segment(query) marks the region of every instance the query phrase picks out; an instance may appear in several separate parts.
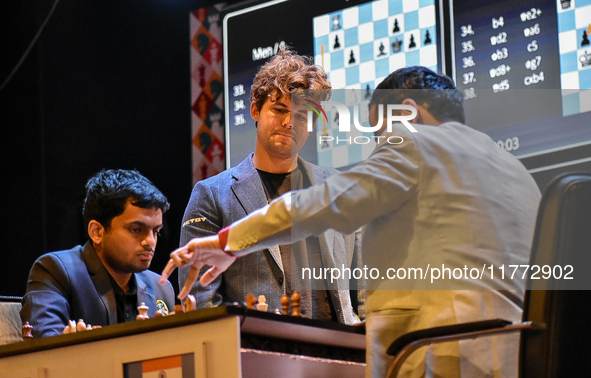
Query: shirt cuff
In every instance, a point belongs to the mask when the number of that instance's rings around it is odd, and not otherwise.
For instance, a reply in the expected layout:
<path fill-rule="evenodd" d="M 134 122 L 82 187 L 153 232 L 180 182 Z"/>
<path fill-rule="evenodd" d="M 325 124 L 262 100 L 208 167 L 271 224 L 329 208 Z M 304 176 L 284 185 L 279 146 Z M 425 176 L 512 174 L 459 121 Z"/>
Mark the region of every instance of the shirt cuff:
<path fill-rule="evenodd" d="M 230 226 L 227 226 L 218 232 L 218 237 L 220 245 L 221 250 L 224 252 L 228 255 L 232 257 L 237 257 L 231 252 L 226 250 L 227 241 L 230 228 Z"/>

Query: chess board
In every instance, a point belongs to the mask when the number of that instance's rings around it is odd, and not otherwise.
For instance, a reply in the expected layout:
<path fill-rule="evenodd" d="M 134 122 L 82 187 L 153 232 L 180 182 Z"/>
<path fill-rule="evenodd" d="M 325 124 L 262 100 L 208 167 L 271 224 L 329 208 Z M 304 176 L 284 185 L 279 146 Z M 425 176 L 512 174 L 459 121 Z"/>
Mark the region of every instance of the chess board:
<path fill-rule="evenodd" d="M 434 0 L 419 0 L 387 1 L 383 0 L 368 3 L 315 17 L 313 21 L 314 35 L 315 63 L 323 67 L 329 76 L 333 89 L 347 91 L 341 95 L 349 105 L 367 99 L 371 91 L 390 73 L 399 68 L 416 65 L 421 65 L 438 71 L 437 32 L 437 14 Z M 366 143 L 346 143 L 324 142 L 317 146 L 319 165 L 341 168 L 356 163 L 368 157 L 375 146 L 375 142 Z M 349 136 L 338 132 L 338 124 L 334 114 L 329 112 L 329 123 L 317 128 L 317 141 L 321 135 L 338 136 L 343 139 L 362 135 L 353 129 Z M 361 98 L 351 99 L 358 93 Z M 333 92 L 333 99 L 338 95 Z M 361 104 L 360 109 L 367 108 Z"/>
<path fill-rule="evenodd" d="M 591 111 L 591 40 L 591 0 L 557 0 L 557 5 L 559 40 L 560 68 L 563 110 L 563 117 Z"/>

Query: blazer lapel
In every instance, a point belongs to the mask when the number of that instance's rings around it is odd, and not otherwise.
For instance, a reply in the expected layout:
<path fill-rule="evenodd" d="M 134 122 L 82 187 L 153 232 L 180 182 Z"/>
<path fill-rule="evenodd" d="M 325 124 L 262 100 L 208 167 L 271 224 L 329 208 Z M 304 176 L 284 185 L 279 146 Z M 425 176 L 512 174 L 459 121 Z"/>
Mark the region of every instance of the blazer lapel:
<path fill-rule="evenodd" d="M 331 175 L 325 170 L 315 165 L 312 165 L 298 156 L 298 164 L 300 168 L 310 180 L 311 185 L 315 185 L 324 181 L 324 180 Z M 333 245 L 333 243 L 328 240 L 326 234 L 332 234 L 333 230 L 327 230 L 327 231 L 318 236 L 323 266 L 328 266 L 332 267 L 335 266 L 333 257 L 331 253 Z"/>
<path fill-rule="evenodd" d="M 233 174 L 234 181 L 231 186 L 231 189 L 246 214 L 238 215 L 231 221 L 235 221 L 246 215 L 267 205 L 268 203 L 263 186 L 258 173 L 252 162 L 252 158 L 253 154 L 251 154 L 234 169 Z M 269 250 L 274 260 L 279 267 L 283 271 L 279 246 L 272 246 Z"/>
<path fill-rule="evenodd" d="M 341 280 L 337 280 L 337 291 L 333 288 L 329 292 L 339 320 L 341 323 L 350 324 L 358 322 L 346 312 L 342 310 L 351 307 L 350 299 L 348 290 L 341 289 L 348 289 L 348 282 L 345 286 Z M 324 268 L 333 268 L 337 266 L 334 255 L 331 253 L 334 249 L 334 236 L 336 232 L 332 230 L 328 230 L 318 236 L 322 263 Z M 313 186 L 314 185 L 322 182 L 332 174 L 324 169 L 310 164 L 298 156 L 298 162 L 300 169 L 304 171 Z"/>
<path fill-rule="evenodd" d="M 96 290 L 104 306 L 107 316 L 109 324 L 117 324 L 117 310 L 115 298 L 108 272 L 104 267 L 92 245 L 88 241 L 84 248 L 84 252 L 83 252 L 87 267 Z"/>
<path fill-rule="evenodd" d="M 298 156 L 298 165 L 305 175 L 310 179 L 311 185 L 314 185 L 322 182 L 331 175 L 326 172 L 326 170 L 314 165 L 312 165 L 304 160 Z"/>
<path fill-rule="evenodd" d="M 157 308 L 154 308 L 154 304 L 156 304 L 156 297 L 152 294 L 148 292 L 146 283 L 142 280 L 140 274 L 134 274 L 136 284 L 137 288 L 137 306 L 141 305 L 142 302 L 149 306 L 148 315 L 152 319 L 155 315 Z"/>

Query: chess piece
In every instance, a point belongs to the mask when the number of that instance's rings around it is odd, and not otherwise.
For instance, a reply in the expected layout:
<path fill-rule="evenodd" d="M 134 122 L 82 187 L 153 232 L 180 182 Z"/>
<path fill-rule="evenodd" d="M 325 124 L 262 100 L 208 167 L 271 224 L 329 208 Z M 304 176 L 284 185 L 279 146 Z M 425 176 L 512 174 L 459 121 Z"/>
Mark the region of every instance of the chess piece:
<path fill-rule="evenodd" d="M 252 293 L 248 293 L 245 300 L 247 309 L 255 309 L 255 305 L 257 302 L 256 298 L 255 297 Z"/>
<path fill-rule="evenodd" d="M 579 58 L 582 67 L 586 67 L 591 65 L 591 55 L 589 51 L 585 51 Z"/>
<path fill-rule="evenodd" d="M 354 64 L 356 61 L 353 50 L 351 50 L 350 53 L 350 57 L 348 63 L 350 64 Z"/>
<path fill-rule="evenodd" d="M 397 39 L 391 44 L 393 53 L 399 52 L 401 50 L 402 42 L 401 40 Z"/>
<path fill-rule="evenodd" d="M 194 311 L 197 309 L 196 300 L 194 296 L 190 294 L 188 294 L 183 303 L 185 312 Z"/>
<path fill-rule="evenodd" d="M 371 92 L 369 84 L 367 85 L 366 86 L 366 92 L 364 98 L 366 99 L 370 99 L 371 97 Z"/>
<path fill-rule="evenodd" d="M 268 308 L 268 304 L 266 302 L 266 297 L 263 295 L 259 295 L 258 299 L 258 303 L 256 304 L 256 308 L 259 312 L 260 311 L 266 312 Z"/>
<path fill-rule="evenodd" d="M 386 55 L 384 51 L 385 49 L 385 47 L 383 43 L 380 43 L 380 45 L 378 49 L 379 51 L 377 57 Z"/>
<path fill-rule="evenodd" d="M 333 47 L 335 49 L 337 49 L 341 47 L 338 36 L 337 34 L 335 37 L 335 39 Z"/>
<path fill-rule="evenodd" d="M 282 315 L 281 311 L 279 309 L 275 309 L 275 314 L 278 315 Z"/>
<path fill-rule="evenodd" d="M 409 48 L 414 48 L 416 47 L 416 43 L 414 37 L 414 36 L 415 35 L 411 34 L 410 39 Z"/>
<path fill-rule="evenodd" d="M 292 308 L 292 312 L 291 315 L 294 316 L 300 317 L 302 315 L 301 314 L 299 310 L 301 297 L 297 291 L 294 291 L 291 297 Z"/>
<path fill-rule="evenodd" d="M 400 28 L 398 23 L 398 19 L 395 19 L 394 22 L 393 33 L 396 33 L 400 31 Z"/>
<path fill-rule="evenodd" d="M 332 18 L 332 30 L 337 30 L 341 28 L 340 21 L 340 15 L 333 15 Z"/>
<path fill-rule="evenodd" d="M 28 321 L 27 321 L 23 324 L 22 329 L 22 336 L 24 341 L 28 341 L 33 339 L 32 330 L 33 330 L 33 326 L 30 325 Z"/>
<path fill-rule="evenodd" d="M 179 314 L 184 313 L 184 309 L 182 304 L 175 304 L 174 308 L 174 312 L 175 314 Z"/>
<path fill-rule="evenodd" d="M 424 45 L 428 44 L 432 43 L 432 42 L 429 31 L 427 29 L 425 36 Z"/>
<path fill-rule="evenodd" d="M 84 319 L 79 319 L 76 325 L 76 331 L 79 332 L 85 331 L 88 328 L 83 320 Z"/>
<path fill-rule="evenodd" d="M 588 36 L 587 31 L 584 30 L 583 33 L 582 39 L 581 46 L 589 45 L 590 43 Z"/>
<path fill-rule="evenodd" d="M 285 294 L 284 294 L 281 299 L 282 310 L 282 314 L 284 315 L 288 315 L 289 307 L 289 297 Z"/>
<path fill-rule="evenodd" d="M 321 145 L 321 149 L 328 148 L 330 147 L 326 138 L 323 138 L 322 144 Z M 328 136 L 328 134 L 326 131 L 324 134 L 323 132 L 323 137 L 326 137 Z"/>
<path fill-rule="evenodd" d="M 75 321 L 73 320 L 69 320 L 68 324 L 65 327 L 63 331 L 63 335 L 64 334 L 74 333 L 77 332 L 77 325 Z"/>
<path fill-rule="evenodd" d="M 141 302 L 140 306 L 137 307 L 138 312 L 139 312 L 136 318 L 136 320 L 142 320 L 149 319 L 148 313 L 149 309 L 149 307 L 143 302 Z"/>

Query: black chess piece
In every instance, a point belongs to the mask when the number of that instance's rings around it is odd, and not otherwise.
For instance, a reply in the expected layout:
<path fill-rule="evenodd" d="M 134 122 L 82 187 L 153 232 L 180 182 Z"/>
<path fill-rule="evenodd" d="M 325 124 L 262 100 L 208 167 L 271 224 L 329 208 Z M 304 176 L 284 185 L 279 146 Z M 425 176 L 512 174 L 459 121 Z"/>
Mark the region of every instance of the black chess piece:
<path fill-rule="evenodd" d="M 350 57 L 348 63 L 350 64 L 354 64 L 356 61 L 353 50 L 351 50 L 350 53 Z"/>
<path fill-rule="evenodd" d="M 410 39 L 409 48 L 414 48 L 416 47 L 416 43 L 414 39 L 414 35 L 411 34 Z"/>
<path fill-rule="evenodd" d="M 399 26 L 398 21 L 396 18 L 394 22 L 393 33 L 396 33 L 400 31 L 400 27 Z"/>
<path fill-rule="evenodd" d="M 371 97 L 371 91 L 368 83 L 366 86 L 366 88 L 365 99 L 370 99 Z"/>
<path fill-rule="evenodd" d="M 337 34 L 335 37 L 335 39 L 333 47 L 335 49 L 337 49 L 341 47 L 338 36 Z"/>
<path fill-rule="evenodd" d="M 570 8 L 571 4 L 571 0 L 561 0 L 561 6 L 563 10 L 565 10 L 569 8 Z"/>
<path fill-rule="evenodd" d="M 582 39 L 581 46 L 589 45 L 590 43 L 587 32 L 585 31 L 583 31 L 583 37 Z"/>
<path fill-rule="evenodd" d="M 383 43 L 380 43 L 379 50 L 379 52 L 377 56 L 382 56 L 386 55 L 385 51 L 384 53 L 385 47 Z"/>
<path fill-rule="evenodd" d="M 425 36 L 424 45 L 428 44 L 432 43 L 432 42 L 429 31 L 427 29 Z"/>
<path fill-rule="evenodd" d="M 401 40 L 397 39 L 391 44 L 392 48 L 392 52 L 395 53 L 400 51 L 401 50 L 402 42 Z"/>
<path fill-rule="evenodd" d="M 327 138 L 323 138 L 323 142 L 322 143 L 321 148 L 326 148 L 330 147 L 327 140 L 325 139 Z M 326 137 L 329 135 L 326 133 L 324 133 L 323 136 Z"/>

